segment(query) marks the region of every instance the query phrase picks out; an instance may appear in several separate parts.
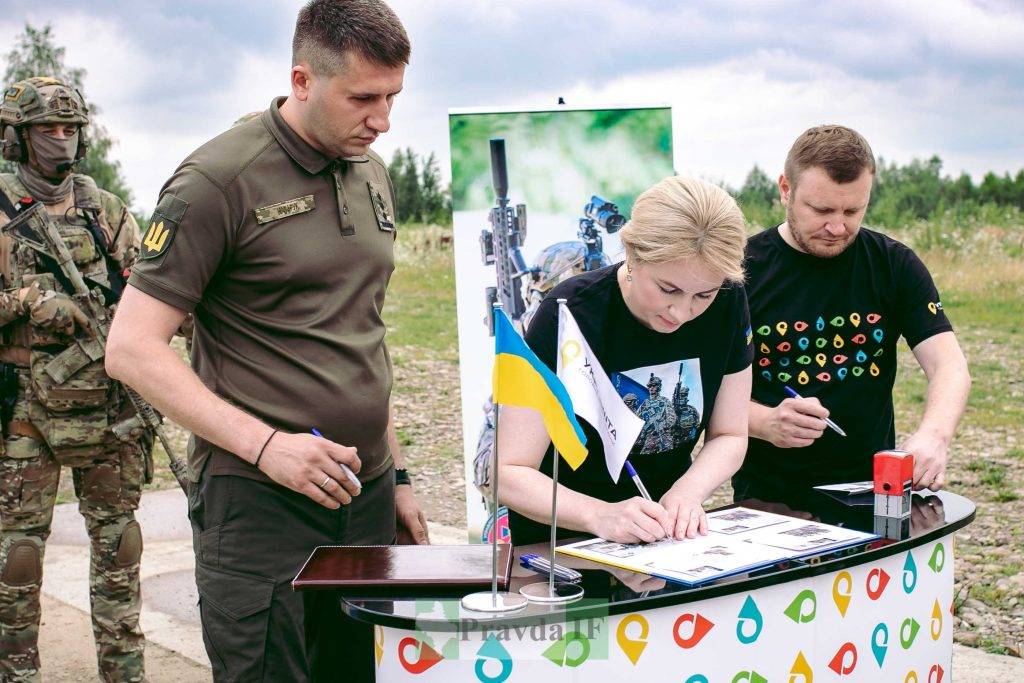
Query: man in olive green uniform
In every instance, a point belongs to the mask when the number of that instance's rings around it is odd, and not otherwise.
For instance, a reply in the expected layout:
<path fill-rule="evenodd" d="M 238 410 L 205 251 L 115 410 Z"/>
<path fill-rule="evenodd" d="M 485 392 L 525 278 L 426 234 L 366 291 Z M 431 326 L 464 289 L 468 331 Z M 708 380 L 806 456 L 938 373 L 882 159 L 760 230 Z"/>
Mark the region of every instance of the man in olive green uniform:
<path fill-rule="evenodd" d="M 0 460 L 0 519 L 3 535 L 0 551 L 0 680 L 39 681 L 38 635 L 43 551 L 49 533 L 61 465 L 72 468 L 74 486 L 91 541 L 90 592 L 94 633 L 101 676 L 108 681 L 143 681 L 143 635 L 139 627 L 141 532 L 134 516 L 144 478 L 148 481 L 151 440 L 136 436 L 117 437 L 110 428 L 133 414 L 122 387 L 105 374 L 102 358 L 90 358 L 81 342 L 91 340 L 87 319 L 69 294 L 74 293 L 56 266 L 7 236 L 0 236 L 0 381 L 2 385 Z M 124 286 L 124 274 L 136 259 L 139 247 L 138 225 L 120 199 L 98 187 L 90 177 L 69 172 L 86 151 L 87 108 L 80 94 L 57 79 L 38 77 L 15 83 L 4 92 L 0 110 L 4 158 L 17 162 L 17 173 L 0 175 L 0 226 L 34 201 L 42 203 L 88 283 L 101 291 L 111 311 Z M 47 365 L 53 360 L 77 369 L 66 378 Z"/>
<path fill-rule="evenodd" d="M 216 680 L 364 680 L 372 676 L 372 635 L 368 627 L 345 617 L 333 593 L 295 593 L 289 584 L 317 544 L 391 544 L 403 527 L 419 542 L 426 542 L 425 523 L 403 469 L 389 405 L 392 377 L 381 312 L 394 261 L 395 196 L 383 162 L 368 146 L 388 128 L 391 103 L 401 87 L 410 44 L 398 19 L 380 0 L 313 0 L 300 11 L 294 41 L 290 96 L 275 99 L 261 115 L 239 123 L 190 154 L 164 186 L 109 339 L 108 370 L 135 388 L 165 414 L 192 430 L 190 508 L 204 639 Z M 165 345 L 187 311 L 195 315 L 191 370 Z M 357 473 L 361 489 L 345 474 L 345 465 Z"/>

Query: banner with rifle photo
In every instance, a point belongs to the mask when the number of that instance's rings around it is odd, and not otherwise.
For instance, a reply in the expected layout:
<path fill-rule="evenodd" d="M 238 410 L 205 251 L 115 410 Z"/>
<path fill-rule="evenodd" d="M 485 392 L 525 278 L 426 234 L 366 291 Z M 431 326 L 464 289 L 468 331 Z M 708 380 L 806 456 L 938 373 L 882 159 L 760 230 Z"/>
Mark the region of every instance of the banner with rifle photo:
<path fill-rule="evenodd" d="M 494 413 L 490 398 L 494 342 L 490 317 L 491 303 L 498 300 L 521 333 L 543 296 L 558 283 L 578 273 L 603 267 L 623 259 L 617 233 L 628 219 L 634 199 L 653 183 L 673 174 L 671 110 L 667 107 L 576 109 L 560 108 L 541 111 L 514 111 L 452 110 L 449 115 L 457 304 L 468 533 L 471 542 L 488 541 L 496 529 L 501 541 L 509 541 L 506 512 L 500 509 L 496 525 L 489 512 Z"/>

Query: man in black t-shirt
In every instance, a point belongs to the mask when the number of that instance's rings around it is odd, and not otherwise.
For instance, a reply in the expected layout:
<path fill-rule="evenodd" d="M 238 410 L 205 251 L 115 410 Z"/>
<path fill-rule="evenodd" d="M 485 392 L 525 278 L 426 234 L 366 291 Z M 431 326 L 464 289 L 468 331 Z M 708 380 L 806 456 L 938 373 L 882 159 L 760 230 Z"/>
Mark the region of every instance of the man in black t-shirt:
<path fill-rule="evenodd" d="M 751 238 L 746 249 L 747 287 L 755 350 L 749 445 L 745 463 L 733 479 L 736 500 L 750 497 L 779 500 L 815 485 L 871 479 L 873 453 L 896 446 L 892 392 L 895 380 L 897 340 L 903 335 L 929 380 L 924 413 L 916 430 L 899 445 L 915 455 L 914 487 L 937 490 L 945 484 L 948 447 L 965 406 L 970 384 L 967 365 L 927 268 L 910 248 L 880 233 L 860 226 L 868 205 L 875 169 L 874 157 L 864 137 L 843 126 L 819 126 L 801 134 L 790 151 L 778 186 L 788 220 Z M 826 426 L 826 416 L 847 433 L 846 438 Z M 787 399 L 786 386 L 803 396 Z"/>

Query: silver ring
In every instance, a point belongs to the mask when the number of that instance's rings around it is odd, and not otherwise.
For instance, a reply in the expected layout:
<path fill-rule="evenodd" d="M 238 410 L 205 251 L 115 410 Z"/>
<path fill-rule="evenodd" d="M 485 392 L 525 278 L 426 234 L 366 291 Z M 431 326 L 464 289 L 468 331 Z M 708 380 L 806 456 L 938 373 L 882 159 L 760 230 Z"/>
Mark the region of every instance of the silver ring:
<path fill-rule="evenodd" d="M 330 475 L 325 475 L 325 479 L 319 485 L 320 488 L 324 488 L 331 479 Z"/>

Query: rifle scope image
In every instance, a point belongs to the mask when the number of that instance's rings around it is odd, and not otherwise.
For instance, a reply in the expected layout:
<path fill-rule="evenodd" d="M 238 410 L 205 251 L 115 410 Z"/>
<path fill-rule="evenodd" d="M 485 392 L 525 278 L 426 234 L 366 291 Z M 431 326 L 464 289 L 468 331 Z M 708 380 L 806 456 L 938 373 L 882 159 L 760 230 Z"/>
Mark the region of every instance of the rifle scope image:
<path fill-rule="evenodd" d="M 593 195 L 590 202 L 585 206 L 584 211 L 585 216 L 594 221 L 600 226 L 605 229 L 608 234 L 614 234 L 626 224 L 626 218 L 620 214 L 617 206 L 611 202 L 597 195 Z"/>

